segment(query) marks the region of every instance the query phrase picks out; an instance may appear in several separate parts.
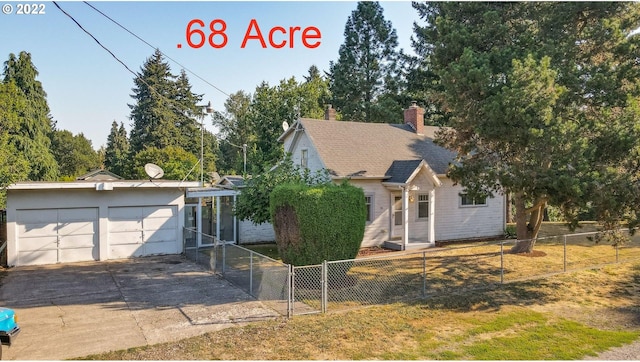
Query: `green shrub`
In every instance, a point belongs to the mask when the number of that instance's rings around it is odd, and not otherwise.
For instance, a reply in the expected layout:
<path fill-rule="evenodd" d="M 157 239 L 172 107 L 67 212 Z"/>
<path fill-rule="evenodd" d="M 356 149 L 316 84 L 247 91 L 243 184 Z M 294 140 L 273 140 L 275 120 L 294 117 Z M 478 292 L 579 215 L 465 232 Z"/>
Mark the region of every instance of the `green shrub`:
<path fill-rule="evenodd" d="M 270 211 L 275 231 L 278 250 L 283 262 L 299 266 L 320 264 L 324 261 L 352 259 L 356 257 L 363 238 L 366 219 L 366 207 L 363 189 L 344 183 L 340 185 L 329 184 L 313 186 L 299 184 L 284 184 L 275 188 L 270 196 Z"/>

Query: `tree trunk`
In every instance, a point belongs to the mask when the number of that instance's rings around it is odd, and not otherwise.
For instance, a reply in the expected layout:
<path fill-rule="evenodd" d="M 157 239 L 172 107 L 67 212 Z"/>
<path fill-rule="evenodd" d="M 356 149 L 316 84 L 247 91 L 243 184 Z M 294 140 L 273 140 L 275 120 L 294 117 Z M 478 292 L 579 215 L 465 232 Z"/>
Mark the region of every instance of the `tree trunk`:
<path fill-rule="evenodd" d="M 546 205 L 546 199 L 542 198 L 536 200 L 534 205 L 528 209 L 526 208 L 524 196 L 522 192 L 519 192 L 514 195 L 514 199 L 516 210 L 516 228 L 517 240 L 518 240 L 510 252 L 515 254 L 522 253 L 532 253 L 544 215 L 544 209 Z M 527 221 L 527 216 L 529 213 L 529 218 Z"/>

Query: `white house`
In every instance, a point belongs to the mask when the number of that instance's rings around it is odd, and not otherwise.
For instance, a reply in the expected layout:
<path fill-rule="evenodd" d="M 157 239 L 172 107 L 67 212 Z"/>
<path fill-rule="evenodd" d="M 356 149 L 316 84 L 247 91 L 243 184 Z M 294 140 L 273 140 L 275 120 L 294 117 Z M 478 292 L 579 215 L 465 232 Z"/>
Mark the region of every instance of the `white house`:
<path fill-rule="evenodd" d="M 424 126 L 424 110 L 414 104 L 404 112 L 404 124 L 368 123 L 334 121 L 332 116 L 336 112 L 329 107 L 323 120 L 303 118 L 295 122 L 278 139 L 284 143 L 284 150 L 291 154 L 294 162 L 313 171 L 327 168 L 335 182 L 348 178 L 351 183 L 364 189 L 368 211 L 367 222 L 362 246 L 386 246 L 403 250 L 408 248 L 434 245 L 436 241 L 499 236 L 503 234 L 505 222 L 505 198 L 501 195 L 480 200 L 468 198 L 462 187 L 454 184 L 446 175 L 448 165 L 455 159 L 455 154 L 433 143 L 436 127 Z"/>
<path fill-rule="evenodd" d="M 199 186 L 199 182 L 185 182 L 158 180 L 128 181 L 102 176 L 71 182 L 21 182 L 8 186 L 7 194 L 7 263 L 11 266 L 117 259 L 159 254 L 177 254 L 182 252 L 182 230 L 185 223 L 184 200 L 185 188 Z"/>

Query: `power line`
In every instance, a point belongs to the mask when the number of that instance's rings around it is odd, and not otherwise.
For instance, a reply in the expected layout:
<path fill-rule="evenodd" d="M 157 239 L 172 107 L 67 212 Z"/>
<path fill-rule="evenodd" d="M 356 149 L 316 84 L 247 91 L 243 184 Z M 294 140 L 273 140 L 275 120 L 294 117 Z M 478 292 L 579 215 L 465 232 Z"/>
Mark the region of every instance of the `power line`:
<path fill-rule="evenodd" d="M 129 72 L 134 75 L 134 79 L 137 79 L 145 85 L 154 93 L 158 96 L 164 99 L 166 102 L 177 114 L 184 115 L 180 109 L 174 104 L 174 100 L 168 98 L 164 95 L 158 91 L 151 85 L 144 80 L 141 76 L 132 70 L 121 60 L 109 49 L 105 46 L 92 34 L 88 31 L 72 16 L 59 6 L 57 2 L 53 0 L 53 4 L 62 12 L 68 17 L 84 32 L 88 35 L 101 47 L 106 51 Z"/>
<path fill-rule="evenodd" d="M 230 95 L 219 88 L 191 70 L 179 62 L 170 57 L 161 51 L 159 47 L 154 46 L 139 36 L 131 31 L 121 24 L 87 2 L 83 1 L 85 4 L 121 28 L 139 40 L 153 49 L 159 51 L 161 55 L 177 64 L 178 65 L 196 77 L 228 97 L 230 97 Z"/>

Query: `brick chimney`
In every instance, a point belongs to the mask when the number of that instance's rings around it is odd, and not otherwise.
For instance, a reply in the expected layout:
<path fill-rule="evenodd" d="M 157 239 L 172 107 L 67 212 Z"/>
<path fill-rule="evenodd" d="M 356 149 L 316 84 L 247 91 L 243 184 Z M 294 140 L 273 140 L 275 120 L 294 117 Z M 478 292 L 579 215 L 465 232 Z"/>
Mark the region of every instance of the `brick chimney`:
<path fill-rule="evenodd" d="M 425 113 L 424 109 L 418 106 L 416 101 L 413 101 L 411 106 L 408 109 L 404 110 L 404 120 L 405 124 L 409 124 L 415 130 L 416 134 L 423 135 L 424 133 L 424 113 Z"/>
<path fill-rule="evenodd" d="M 327 103 L 324 115 L 324 119 L 327 120 L 336 120 L 336 110 L 332 108 L 332 105 Z"/>

